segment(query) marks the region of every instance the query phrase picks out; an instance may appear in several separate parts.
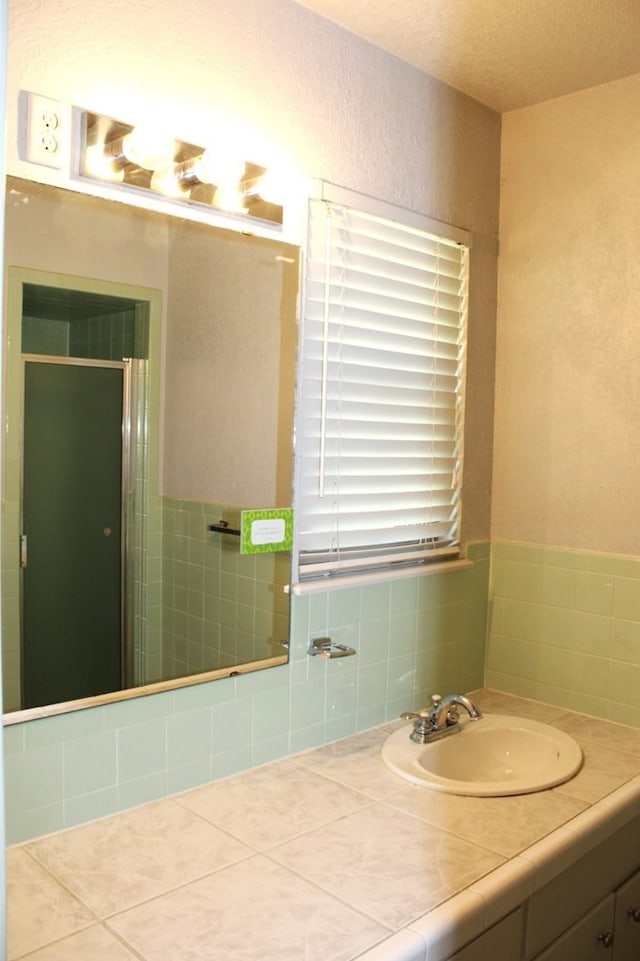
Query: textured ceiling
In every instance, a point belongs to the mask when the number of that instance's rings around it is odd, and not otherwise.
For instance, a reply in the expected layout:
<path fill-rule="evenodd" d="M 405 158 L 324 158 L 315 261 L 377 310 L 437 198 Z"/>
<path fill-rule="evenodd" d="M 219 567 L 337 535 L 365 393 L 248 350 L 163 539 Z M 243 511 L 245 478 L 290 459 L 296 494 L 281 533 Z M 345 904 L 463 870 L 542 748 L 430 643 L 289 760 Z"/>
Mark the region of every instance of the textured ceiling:
<path fill-rule="evenodd" d="M 333 21 L 496 110 L 504 112 L 640 73 L 640 0 L 297 0 L 301 5 Z"/>

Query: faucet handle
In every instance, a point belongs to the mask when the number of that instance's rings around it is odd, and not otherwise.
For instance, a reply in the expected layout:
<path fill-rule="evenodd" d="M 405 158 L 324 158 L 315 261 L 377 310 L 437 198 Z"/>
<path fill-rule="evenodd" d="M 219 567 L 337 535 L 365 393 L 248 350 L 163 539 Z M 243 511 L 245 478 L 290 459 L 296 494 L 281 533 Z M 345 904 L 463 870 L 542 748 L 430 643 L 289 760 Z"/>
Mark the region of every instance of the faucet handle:
<path fill-rule="evenodd" d="M 442 700 L 442 696 L 438 694 L 433 694 L 431 697 L 431 704 L 432 710 L 437 710 Z"/>
<path fill-rule="evenodd" d="M 416 712 L 403 712 L 400 716 L 401 719 L 410 720 L 429 717 L 430 712 L 426 709 L 422 709 Z"/>

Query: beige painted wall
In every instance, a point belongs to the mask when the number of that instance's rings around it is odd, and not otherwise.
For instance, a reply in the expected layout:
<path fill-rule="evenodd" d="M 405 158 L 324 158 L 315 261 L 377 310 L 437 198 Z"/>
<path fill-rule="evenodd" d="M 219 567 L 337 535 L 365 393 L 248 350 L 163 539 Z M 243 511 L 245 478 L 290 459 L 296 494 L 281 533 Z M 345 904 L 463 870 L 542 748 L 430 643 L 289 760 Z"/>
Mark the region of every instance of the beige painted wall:
<path fill-rule="evenodd" d="M 56 181 L 55 173 L 20 162 L 17 155 L 17 101 L 20 88 L 133 121 L 157 111 L 177 134 L 197 144 L 205 132 L 215 137 L 224 121 L 232 120 L 253 152 L 279 150 L 302 178 L 321 178 L 466 228 L 474 233 L 470 306 L 463 539 L 485 538 L 489 535 L 491 473 L 500 132 L 499 115 L 290 1 L 234 0 L 134 3 L 117 0 L 92 5 L 89 16 L 85 0 L 41 0 L 35 5 L 16 0 L 10 3 L 7 138 L 7 170 L 19 176 Z"/>
<path fill-rule="evenodd" d="M 504 116 L 503 137 L 492 537 L 496 538 L 633 555 L 640 555 L 640 498 L 638 494 L 638 453 L 640 449 L 640 176 L 640 75 Z"/>
<path fill-rule="evenodd" d="M 269 238 L 258 238 L 175 219 L 170 222 L 166 352 L 164 390 L 163 473 L 161 492 L 176 497 L 248 507 L 290 506 L 292 499 L 292 461 L 297 319 L 298 249 Z"/>

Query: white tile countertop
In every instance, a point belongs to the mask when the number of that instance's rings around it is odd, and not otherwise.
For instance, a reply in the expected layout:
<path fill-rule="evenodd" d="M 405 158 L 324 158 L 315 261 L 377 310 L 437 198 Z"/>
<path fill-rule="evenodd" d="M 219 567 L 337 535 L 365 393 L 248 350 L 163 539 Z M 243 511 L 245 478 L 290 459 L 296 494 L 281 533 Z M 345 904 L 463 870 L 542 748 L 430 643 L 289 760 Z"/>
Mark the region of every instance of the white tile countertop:
<path fill-rule="evenodd" d="M 520 715 L 549 723 L 573 735 L 586 755 L 583 769 L 569 782 L 541 793 L 501 798 L 469 798 L 442 794 L 409 784 L 385 769 L 379 752 L 394 723 L 158 801 L 8 849 L 8 961 L 134 961 L 440 961 L 503 916 L 608 833 L 640 812 L 640 730 L 485 690 L 472 694 L 485 712 Z"/>

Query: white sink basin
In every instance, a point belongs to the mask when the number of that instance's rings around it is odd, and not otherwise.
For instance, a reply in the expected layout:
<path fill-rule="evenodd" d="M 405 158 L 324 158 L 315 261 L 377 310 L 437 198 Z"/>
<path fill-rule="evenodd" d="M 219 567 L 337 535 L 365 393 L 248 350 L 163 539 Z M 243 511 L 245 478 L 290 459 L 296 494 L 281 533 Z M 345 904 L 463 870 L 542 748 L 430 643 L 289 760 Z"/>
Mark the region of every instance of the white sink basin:
<path fill-rule="evenodd" d="M 459 731 L 426 745 L 415 744 L 410 738 L 413 725 L 407 725 L 395 731 L 382 746 L 382 759 L 389 769 L 404 779 L 434 790 L 466 796 L 500 796 L 530 793 L 546 789 L 569 780 L 581 767 L 583 759 L 582 750 L 572 737 L 546 724 L 513 716 L 484 714 L 479 720 L 461 720 Z"/>

